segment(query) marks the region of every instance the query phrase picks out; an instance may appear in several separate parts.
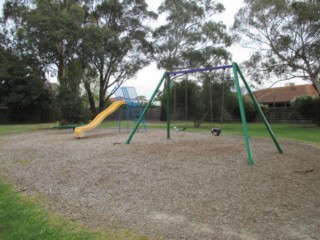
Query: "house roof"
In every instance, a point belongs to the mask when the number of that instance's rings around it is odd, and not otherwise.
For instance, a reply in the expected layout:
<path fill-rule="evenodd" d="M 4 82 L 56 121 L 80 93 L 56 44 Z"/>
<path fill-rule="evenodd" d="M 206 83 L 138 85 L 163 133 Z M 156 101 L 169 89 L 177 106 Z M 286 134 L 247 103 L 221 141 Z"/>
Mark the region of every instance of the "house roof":
<path fill-rule="evenodd" d="M 289 102 L 295 98 L 295 97 L 303 95 L 318 96 L 318 92 L 317 91 L 314 87 L 313 85 L 306 84 L 304 85 L 297 85 L 287 86 L 283 87 L 271 88 L 255 91 L 254 94 L 258 102 L 262 103 L 285 102 Z"/>

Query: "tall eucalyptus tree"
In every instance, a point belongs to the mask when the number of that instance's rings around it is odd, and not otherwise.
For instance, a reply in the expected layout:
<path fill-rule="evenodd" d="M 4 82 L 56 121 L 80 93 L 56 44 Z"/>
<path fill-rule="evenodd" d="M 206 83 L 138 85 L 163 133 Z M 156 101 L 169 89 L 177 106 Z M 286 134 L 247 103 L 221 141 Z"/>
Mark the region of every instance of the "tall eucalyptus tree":
<path fill-rule="evenodd" d="M 84 56 L 89 67 L 96 70 L 99 93 L 99 101 L 98 112 L 102 111 L 105 107 L 107 101 L 114 92 L 118 86 L 135 75 L 139 70 L 149 64 L 152 59 L 153 48 L 150 40 L 151 36 L 151 29 L 147 25 L 148 21 L 156 18 L 156 14 L 147 10 L 147 5 L 144 0 L 109 0 L 99 2 L 94 8 L 88 11 L 88 19 L 83 30 L 83 39 L 82 48 Z M 86 90 L 89 97 L 93 96 L 92 91 L 92 85 L 85 81 Z M 95 106 L 90 105 L 93 112 Z M 93 104 L 93 99 L 89 100 Z"/>
<path fill-rule="evenodd" d="M 251 58 L 247 63 L 248 69 L 251 69 L 251 74 L 256 81 L 260 82 L 266 79 L 271 79 L 275 77 L 281 78 L 284 80 L 295 78 L 299 78 L 311 81 L 319 93 L 320 91 L 320 1 L 266 0 L 245 0 L 245 6 L 239 10 L 236 16 L 233 28 L 237 39 L 248 47 L 252 47 L 253 51 Z"/>
<path fill-rule="evenodd" d="M 224 11 L 223 5 L 211 0 L 201 0 L 197 1 L 189 0 L 164 0 L 159 8 L 158 12 L 166 17 L 166 23 L 155 29 L 154 38 L 156 52 L 155 57 L 158 67 L 168 70 L 172 70 L 196 68 L 224 63 L 231 57 L 226 49 L 226 47 L 231 45 L 231 39 L 226 30 L 226 26 L 221 22 L 214 21 L 214 16 Z M 161 119 L 165 121 L 165 109 L 163 107 Z M 164 87 L 163 94 L 166 88 Z M 161 106 L 164 107 L 164 102 Z"/>

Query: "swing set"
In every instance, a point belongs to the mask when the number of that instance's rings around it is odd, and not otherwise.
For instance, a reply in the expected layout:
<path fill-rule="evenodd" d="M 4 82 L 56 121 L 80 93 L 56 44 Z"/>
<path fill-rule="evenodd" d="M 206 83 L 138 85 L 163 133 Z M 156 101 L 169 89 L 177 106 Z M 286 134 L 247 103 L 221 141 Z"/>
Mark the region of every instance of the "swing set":
<path fill-rule="evenodd" d="M 174 126 L 174 131 L 179 132 L 183 131 L 187 129 L 189 120 L 188 115 L 188 80 L 189 82 L 188 75 L 187 77 L 183 79 L 184 83 L 184 112 L 185 125 L 184 127 L 180 127 Z M 221 100 L 221 107 L 219 113 L 219 119 L 220 123 L 222 123 L 224 118 L 225 87 L 226 83 L 226 69 L 223 69 L 223 74 L 219 77 L 222 79 Z M 209 112 L 210 112 L 210 118 L 212 123 L 213 121 L 213 100 L 212 98 L 214 94 L 213 95 L 212 86 L 212 82 L 210 79 L 209 88 L 210 108 L 205 112 L 198 123 L 200 125 L 203 120 L 205 119 Z M 177 88 L 176 84 L 173 84 L 173 119 L 176 120 L 176 111 L 177 113 L 176 107 L 177 103 L 176 92 L 176 88 Z M 211 129 L 213 136 L 219 136 L 222 131 L 222 127 L 215 127 Z M 171 78 L 171 81 L 175 81 L 177 80 L 173 80 L 178 76 L 174 76 L 176 77 Z M 198 122 L 194 122 L 195 127 L 197 123 Z"/>
<path fill-rule="evenodd" d="M 162 84 L 165 80 L 167 81 L 166 86 L 167 86 L 166 90 L 167 120 L 167 139 L 170 139 L 170 114 L 171 104 L 170 87 L 171 77 L 174 76 L 189 74 L 193 73 L 210 71 L 224 69 L 232 69 L 233 71 L 234 78 L 240 112 L 244 134 L 249 165 L 254 165 L 253 155 L 251 147 L 249 134 L 245 112 L 241 92 L 239 80 L 239 75 L 246 88 L 254 104 L 255 108 L 258 112 L 275 145 L 279 153 L 283 153 L 282 149 L 271 128 L 258 103 L 246 80 L 237 63 L 233 62 L 232 65 L 227 65 L 205 68 L 194 69 L 178 71 L 166 71 L 163 75 L 151 97 L 148 103 L 145 107 L 141 115 L 134 128 L 127 139 L 126 144 L 130 143 L 140 124 L 143 119 L 146 112 L 150 106 L 155 97 L 159 90 Z M 217 135 L 221 133 L 221 129 L 213 128 L 212 130 L 212 134 Z"/>
<path fill-rule="evenodd" d="M 223 69 L 222 80 L 222 87 L 221 102 L 220 119 L 220 123 L 222 123 L 224 118 L 224 114 L 225 96 L 225 84 L 226 80 L 225 77 L 226 73 L 225 72 L 226 68 Z M 213 110 L 212 112 L 213 105 L 212 98 L 213 92 L 212 94 L 211 80 L 210 83 L 210 101 L 211 119 L 211 123 L 213 119 Z M 211 129 L 211 131 L 214 136 L 218 136 L 221 134 L 222 130 L 222 128 L 220 127 L 215 127 Z"/>

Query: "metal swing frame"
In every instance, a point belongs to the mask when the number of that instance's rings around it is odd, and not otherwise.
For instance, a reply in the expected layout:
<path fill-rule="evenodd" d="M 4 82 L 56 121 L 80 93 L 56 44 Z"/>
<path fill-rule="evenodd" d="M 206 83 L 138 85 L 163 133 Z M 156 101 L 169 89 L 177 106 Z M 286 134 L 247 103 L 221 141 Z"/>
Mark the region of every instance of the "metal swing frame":
<path fill-rule="evenodd" d="M 239 106 L 245 140 L 248 157 L 248 161 L 249 165 L 254 165 L 254 163 L 247 122 L 241 92 L 239 80 L 239 75 L 246 88 L 254 104 L 255 108 L 258 112 L 276 147 L 279 153 L 283 153 L 281 146 L 278 141 L 269 124 L 257 101 L 237 63 L 233 62 L 232 65 L 228 65 L 196 69 L 178 71 L 174 71 L 170 72 L 166 71 L 163 75 L 150 99 L 148 103 L 145 107 L 140 117 L 131 133 L 127 139 L 126 144 L 130 143 L 142 120 L 147 110 L 150 106 L 155 97 L 158 92 L 160 87 L 165 79 L 167 82 L 166 96 L 167 106 L 167 139 L 170 139 L 170 123 L 171 117 L 170 108 L 171 104 L 170 87 L 171 76 L 183 75 L 192 73 L 209 71 L 221 69 L 233 68 L 234 79 L 236 87 L 237 97 Z"/>

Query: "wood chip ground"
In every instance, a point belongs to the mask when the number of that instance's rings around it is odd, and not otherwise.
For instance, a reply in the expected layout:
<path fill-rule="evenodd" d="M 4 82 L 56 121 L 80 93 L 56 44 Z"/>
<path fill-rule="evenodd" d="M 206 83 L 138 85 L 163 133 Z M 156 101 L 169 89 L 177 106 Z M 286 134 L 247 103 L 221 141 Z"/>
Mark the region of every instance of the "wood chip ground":
<path fill-rule="evenodd" d="M 262 239 L 301 240 L 320 239 L 320 147 L 291 141 L 280 140 L 285 154 L 279 154 L 271 139 L 251 138 L 255 166 L 248 166 L 246 148 L 243 136 L 214 136 L 210 133 L 171 132 L 171 140 L 166 139 L 165 131 L 152 130 L 136 133 L 130 145 L 124 144 L 129 134 L 110 129 L 99 129 L 88 133 L 84 139 L 75 140 L 71 130 L 47 130 L 0 136 L 0 175 L 14 184 L 17 190 L 29 194 L 46 196 L 50 208 L 54 211 L 62 214 L 71 219 L 76 219 L 93 228 L 113 226 L 129 228 L 155 238 L 172 239 Z"/>

